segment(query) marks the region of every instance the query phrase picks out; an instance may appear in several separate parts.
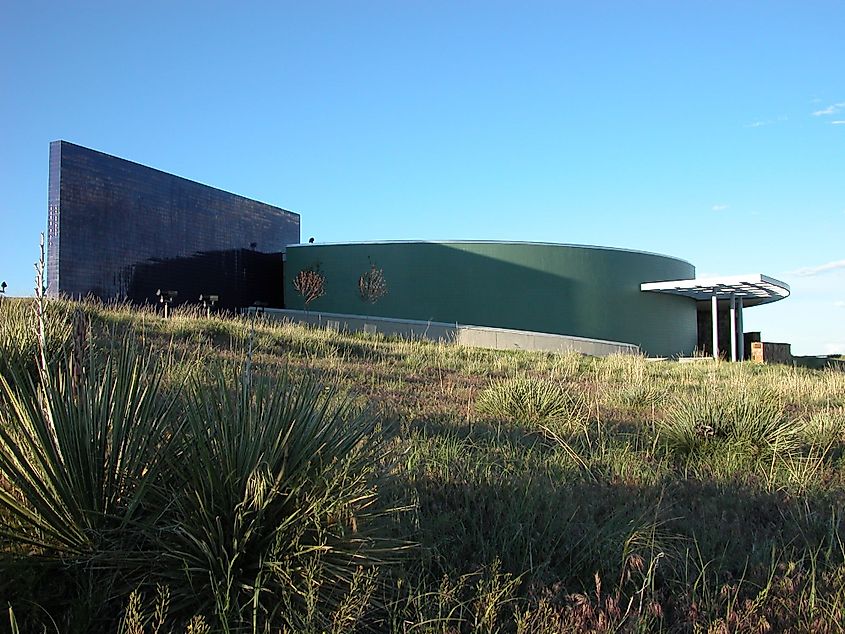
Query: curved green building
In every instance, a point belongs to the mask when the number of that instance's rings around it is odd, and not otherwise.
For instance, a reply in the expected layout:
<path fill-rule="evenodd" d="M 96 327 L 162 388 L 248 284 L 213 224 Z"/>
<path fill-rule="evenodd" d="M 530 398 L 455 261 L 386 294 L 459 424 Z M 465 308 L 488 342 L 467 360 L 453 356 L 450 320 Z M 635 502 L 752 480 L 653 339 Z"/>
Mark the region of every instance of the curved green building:
<path fill-rule="evenodd" d="M 643 252 L 602 247 L 536 243 L 473 241 L 411 242 L 383 242 L 287 246 L 285 268 L 285 306 L 291 309 L 305 309 L 304 297 L 294 288 L 294 280 L 301 271 L 318 271 L 324 278 L 324 294 L 311 302 L 307 308 L 311 311 L 452 323 L 548 333 L 633 344 L 652 357 L 692 354 L 697 342 L 696 299 L 673 294 L 641 292 L 641 283 L 694 278 L 695 268 L 681 259 Z M 372 279 L 373 270 L 384 285 L 384 294 L 362 292 L 361 283 Z"/>

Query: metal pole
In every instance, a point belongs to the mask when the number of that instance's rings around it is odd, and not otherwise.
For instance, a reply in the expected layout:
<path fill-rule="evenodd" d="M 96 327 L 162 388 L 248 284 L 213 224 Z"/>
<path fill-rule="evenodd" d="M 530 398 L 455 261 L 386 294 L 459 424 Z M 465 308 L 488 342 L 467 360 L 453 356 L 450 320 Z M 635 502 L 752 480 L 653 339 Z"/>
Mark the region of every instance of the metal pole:
<path fill-rule="evenodd" d="M 719 360 L 718 322 L 718 299 L 715 291 L 711 298 L 712 328 L 712 338 L 713 358 Z"/>
<path fill-rule="evenodd" d="M 737 317 L 738 325 L 739 351 L 739 360 L 744 361 L 744 351 L 745 345 L 743 319 L 743 299 L 740 295 L 737 299 Z"/>
<path fill-rule="evenodd" d="M 732 292 L 730 296 L 730 336 L 731 358 L 733 362 L 737 361 L 737 327 L 736 302 L 735 293 Z"/>

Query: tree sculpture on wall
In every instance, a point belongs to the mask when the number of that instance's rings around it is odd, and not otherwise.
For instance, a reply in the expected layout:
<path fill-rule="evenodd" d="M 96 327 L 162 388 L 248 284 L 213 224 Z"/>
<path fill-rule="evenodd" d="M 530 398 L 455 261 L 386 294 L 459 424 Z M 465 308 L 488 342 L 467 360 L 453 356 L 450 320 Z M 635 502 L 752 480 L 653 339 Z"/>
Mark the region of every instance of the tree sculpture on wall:
<path fill-rule="evenodd" d="M 375 264 L 371 263 L 370 269 L 364 273 L 359 278 L 359 291 L 362 300 L 368 303 L 374 304 L 382 297 L 387 294 L 387 289 L 383 269 L 377 268 Z"/>
<path fill-rule="evenodd" d="M 325 275 L 319 271 L 319 266 L 315 266 L 299 271 L 293 280 L 294 289 L 304 298 L 304 306 L 306 310 L 311 302 L 325 294 Z"/>

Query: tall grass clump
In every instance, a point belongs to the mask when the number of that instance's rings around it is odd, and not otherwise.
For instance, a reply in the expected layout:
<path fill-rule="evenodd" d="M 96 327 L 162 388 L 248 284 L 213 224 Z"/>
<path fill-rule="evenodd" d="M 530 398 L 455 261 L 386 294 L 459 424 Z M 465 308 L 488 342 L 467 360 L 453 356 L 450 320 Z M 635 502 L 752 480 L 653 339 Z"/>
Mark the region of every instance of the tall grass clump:
<path fill-rule="evenodd" d="M 713 383 L 678 397 L 669 405 L 667 414 L 658 429 L 670 452 L 677 456 L 698 456 L 714 452 L 729 451 L 752 458 L 776 455 L 785 456 L 795 451 L 801 444 L 804 424 L 787 413 L 784 404 L 775 391 L 762 386 L 754 388 L 748 383 L 733 381 L 728 383 Z"/>
<path fill-rule="evenodd" d="M 0 372 L 4 372 L 9 366 L 24 366 L 33 372 L 36 368 L 36 360 L 39 356 L 39 345 L 38 320 L 34 307 L 34 302 L 29 300 L 4 298 L 0 303 Z M 71 309 L 68 304 L 61 302 L 50 302 L 45 311 L 43 330 L 46 356 L 50 359 L 54 359 L 66 350 L 70 341 L 72 329 Z"/>
<path fill-rule="evenodd" d="M 663 404 L 668 398 L 668 393 L 665 383 L 652 374 L 642 373 L 635 375 L 628 380 L 618 385 L 609 385 L 605 387 L 604 397 L 607 402 L 624 406 L 646 408 L 656 408 Z"/>
<path fill-rule="evenodd" d="M 845 442 L 845 406 L 830 410 L 824 410 L 814 413 L 804 426 L 804 437 L 809 444 L 823 448 L 830 449 Z"/>
<path fill-rule="evenodd" d="M 382 514 L 378 508 L 376 482 L 385 451 L 369 413 L 355 406 L 352 399 L 307 377 L 298 379 L 288 374 L 269 379 L 220 370 L 212 373 L 208 384 L 194 381 L 187 390 L 186 431 L 174 470 L 181 486 L 172 492 L 175 523 L 166 530 L 165 562 L 175 602 L 192 603 L 199 613 L 215 615 L 219 632 L 285 627 L 296 631 L 305 621 L 328 629 L 331 617 L 314 617 L 314 598 L 327 616 L 349 601 L 361 571 L 374 568 L 391 557 L 391 547 L 378 535 Z"/>
<path fill-rule="evenodd" d="M 595 373 L 602 388 L 602 399 L 606 404 L 627 407 L 656 408 L 666 401 L 668 393 L 666 381 L 661 378 L 658 371 L 659 366 L 649 361 L 643 356 L 631 354 L 614 354 L 594 361 Z"/>
<path fill-rule="evenodd" d="M 777 390 L 785 400 L 798 406 L 804 408 L 823 406 L 845 406 L 845 372 L 831 368 L 820 370 L 810 370 L 803 368 L 783 366 L 771 369 L 776 375 L 778 380 L 774 381 L 771 375 L 766 378 L 775 385 Z"/>
<path fill-rule="evenodd" d="M 560 380 L 572 380 L 577 377 L 587 357 L 581 353 L 571 351 L 563 353 L 552 355 L 552 364 L 550 370 L 551 375 Z"/>
<path fill-rule="evenodd" d="M 489 418 L 521 424 L 533 424 L 544 425 L 556 428 L 564 427 L 581 422 L 587 411 L 587 406 L 583 395 L 573 387 L 558 381 L 528 376 L 519 376 L 495 382 L 479 394 L 475 406 L 478 413 Z"/>

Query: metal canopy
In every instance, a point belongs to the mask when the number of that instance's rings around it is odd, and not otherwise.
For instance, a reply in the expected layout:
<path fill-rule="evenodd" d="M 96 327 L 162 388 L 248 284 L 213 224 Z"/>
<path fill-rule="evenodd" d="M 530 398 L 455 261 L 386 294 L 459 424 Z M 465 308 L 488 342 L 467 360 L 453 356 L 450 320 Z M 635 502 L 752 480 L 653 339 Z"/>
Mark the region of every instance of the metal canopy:
<path fill-rule="evenodd" d="M 790 296 L 790 288 L 788 284 L 773 278 L 760 274 L 751 274 L 734 276 L 701 278 L 688 280 L 678 280 L 641 283 L 641 291 L 666 293 L 688 297 L 701 301 L 715 299 L 720 300 L 728 300 L 732 297 L 740 299 L 746 307 L 770 303 Z"/>

